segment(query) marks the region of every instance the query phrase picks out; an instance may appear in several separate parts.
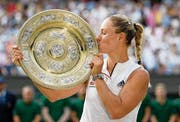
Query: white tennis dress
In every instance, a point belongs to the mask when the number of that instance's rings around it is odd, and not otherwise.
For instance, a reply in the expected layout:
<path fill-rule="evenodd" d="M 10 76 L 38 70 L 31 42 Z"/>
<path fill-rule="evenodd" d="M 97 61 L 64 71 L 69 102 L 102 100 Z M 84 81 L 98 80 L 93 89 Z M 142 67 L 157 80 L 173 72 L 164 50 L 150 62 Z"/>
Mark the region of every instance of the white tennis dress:
<path fill-rule="evenodd" d="M 80 122 L 136 122 L 136 119 L 137 115 L 140 105 L 141 102 L 130 112 L 126 115 L 120 119 L 117 119 L 113 120 L 109 117 L 107 112 L 103 106 L 103 105 L 100 100 L 97 93 L 96 88 L 93 81 L 92 82 L 92 78 L 90 78 L 86 91 L 86 95 L 83 112 Z M 108 76 L 106 78 L 105 76 L 105 81 L 109 89 L 116 95 L 118 95 L 120 92 L 122 87 L 126 82 L 130 74 L 135 70 L 141 66 L 130 60 L 127 61 L 123 63 L 117 63 L 114 68 L 112 74 L 110 75 L 107 69 L 107 59 L 105 59 L 102 71 L 104 73 Z M 107 99 L 109 99 L 108 97 Z"/>

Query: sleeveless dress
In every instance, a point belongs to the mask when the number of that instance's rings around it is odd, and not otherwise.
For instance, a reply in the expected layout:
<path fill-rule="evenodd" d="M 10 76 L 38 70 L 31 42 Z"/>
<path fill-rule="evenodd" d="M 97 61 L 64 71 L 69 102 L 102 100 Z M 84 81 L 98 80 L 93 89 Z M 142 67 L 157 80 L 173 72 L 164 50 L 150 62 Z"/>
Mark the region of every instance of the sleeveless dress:
<path fill-rule="evenodd" d="M 136 122 L 136 119 L 137 115 L 141 102 L 130 112 L 126 115 L 120 119 L 116 119 L 112 120 L 108 115 L 108 114 L 100 100 L 95 86 L 94 81 L 92 81 L 92 75 L 89 80 L 88 87 L 87 85 L 86 92 L 86 96 L 83 111 L 80 122 Z M 128 78 L 130 74 L 138 68 L 142 67 L 141 66 L 130 60 L 127 61 L 123 63 L 117 63 L 114 68 L 111 74 L 110 75 L 107 69 L 107 59 L 104 59 L 104 64 L 101 72 L 105 74 L 105 78 L 104 80 L 109 88 L 113 94 L 117 95 L 120 93 L 123 86 L 124 85 L 125 85 Z"/>

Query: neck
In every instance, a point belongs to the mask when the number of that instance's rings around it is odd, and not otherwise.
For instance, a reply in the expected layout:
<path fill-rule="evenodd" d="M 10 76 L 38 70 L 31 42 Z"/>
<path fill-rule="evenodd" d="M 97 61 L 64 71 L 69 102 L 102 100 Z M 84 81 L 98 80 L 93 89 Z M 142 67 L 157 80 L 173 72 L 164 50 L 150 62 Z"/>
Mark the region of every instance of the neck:
<path fill-rule="evenodd" d="M 166 98 L 160 98 L 158 99 L 157 97 L 157 101 L 162 105 L 165 104 L 166 100 Z"/>
<path fill-rule="evenodd" d="M 121 63 L 125 62 L 129 60 L 127 49 L 128 48 L 124 49 L 123 46 L 120 51 L 119 49 L 119 53 L 117 49 L 116 52 L 113 52 L 107 55 L 109 56 L 108 59 L 108 60 L 107 64 L 108 62 L 107 66 L 108 64 L 107 68 L 110 73 L 111 73 L 112 70 L 116 63 L 119 63 L 117 62 Z"/>
<path fill-rule="evenodd" d="M 109 55 L 108 61 L 108 64 L 115 64 L 119 62 L 120 63 L 121 63 L 125 62 L 129 60 L 127 49 L 128 48 L 122 47 L 121 50 L 118 51 L 117 49 L 116 52 L 113 52 L 107 55 Z"/>

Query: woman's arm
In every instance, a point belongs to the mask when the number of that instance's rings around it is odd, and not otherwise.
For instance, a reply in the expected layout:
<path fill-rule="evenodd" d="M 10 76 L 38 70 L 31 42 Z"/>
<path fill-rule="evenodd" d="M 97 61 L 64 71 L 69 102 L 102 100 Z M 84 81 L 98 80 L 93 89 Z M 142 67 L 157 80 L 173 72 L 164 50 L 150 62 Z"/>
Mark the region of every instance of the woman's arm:
<path fill-rule="evenodd" d="M 48 99 L 49 100 L 52 102 L 54 102 L 61 99 L 66 98 L 78 92 L 83 86 L 83 84 L 80 84 L 70 89 L 56 89 L 58 90 L 51 89 L 44 87 L 43 87 L 38 84 L 34 82 L 34 85 L 38 88 L 40 92 L 44 94 Z"/>
<path fill-rule="evenodd" d="M 143 98 L 145 97 L 149 82 L 149 75 L 147 71 L 141 68 L 139 69 L 138 69 L 131 74 L 126 83 L 123 87 L 121 91 L 118 96 L 114 95 L 109 89 L 104 81 L 100 79 L 97 79 L 95 82 L 96 87 L 97 91 L 102 103 L 106 109 L 112 119 L 116 119 L 120 118 L 124 116 L 136 107 Z"/>

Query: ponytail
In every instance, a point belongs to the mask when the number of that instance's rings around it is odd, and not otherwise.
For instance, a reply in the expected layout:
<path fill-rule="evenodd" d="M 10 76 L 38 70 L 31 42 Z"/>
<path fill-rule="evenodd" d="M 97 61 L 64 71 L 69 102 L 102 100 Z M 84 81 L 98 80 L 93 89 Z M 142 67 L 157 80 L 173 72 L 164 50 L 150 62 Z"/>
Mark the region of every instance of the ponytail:
<path fill-rule="evenodd" d="M 134 27 L 136 31 L 135 34 L 134 38 L 135 36 L 135 53 L 137 60 L 138 64 L 141 64 L 141 55 L 142 47 L 143 35 L 144 29 L 143 31 L 143 26 L 138 23 L 134 23 Z"/>

